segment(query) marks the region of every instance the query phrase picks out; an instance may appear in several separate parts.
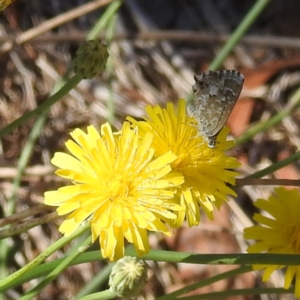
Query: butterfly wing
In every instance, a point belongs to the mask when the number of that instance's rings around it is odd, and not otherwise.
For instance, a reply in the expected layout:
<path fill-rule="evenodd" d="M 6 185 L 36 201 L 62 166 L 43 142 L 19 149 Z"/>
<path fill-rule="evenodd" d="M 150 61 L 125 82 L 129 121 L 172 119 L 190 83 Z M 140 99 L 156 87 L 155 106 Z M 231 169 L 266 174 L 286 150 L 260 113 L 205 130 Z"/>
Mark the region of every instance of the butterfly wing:
<path fill-rule="evenodd" d="M 212 141 L 211 144 L 213 146 L 216 137 L 227 121 L 235 104 L 238 99 L 243 86 L 244 78 L 242 74 L 233 70 L 225 70 L 216 72 L 210 71 L 199 75 L 195 75 L 195 84 L 193 88 L 196 97 L 195 101 L 188 106 L 188 114 L 196 119 L 199 124 L 199 131 L 207 137 L 207 139 Z"/>

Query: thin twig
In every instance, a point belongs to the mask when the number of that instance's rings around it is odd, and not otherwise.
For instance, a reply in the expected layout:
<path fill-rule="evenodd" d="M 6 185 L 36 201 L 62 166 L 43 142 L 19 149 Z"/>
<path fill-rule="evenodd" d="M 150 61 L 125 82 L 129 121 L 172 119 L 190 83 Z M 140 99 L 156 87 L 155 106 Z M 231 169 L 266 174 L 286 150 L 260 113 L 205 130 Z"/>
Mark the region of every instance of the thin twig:
<path fill-rule="evenodd" d="M 8 237 L 26 232 L 30 229 L 39 225 L 40 225 L 44 224 L 54 219 L 59 217 L 57 213 L 58 212 L 53 212 L 44 216 L 36 218 L 32 220 L 19 224 L 15 224 L 15 225 L 11 227 L 6 229 L 0 230 L 0 239 L 3 239 Z"/>
<path fill-rule="evenodd" d="M 14 214 L 10 216 L 6 217 L 0 219 L 0 226 L 2 226 L 14 223 L 21 223 L 25 219 L 29 217 L 33 217 L 36 214 L 47 211 L 54 208 L 45 205 L 43 204 L 39 204 L 34 206 L 20 212 Z"/>
<path fill-rule="evenodd" d="M 238 187 L 249 185 L 262 185 L 267 186 L 271 185 L 278 186 L 300 186 L 300 180 L 282 179 L 270 179 L 242 178 L 238 178 L 240 179 L 236 179 L 236 186 L 240 186 Z"/>
<path fill-rule="evenodd" d="M 14 44 L 19 45 L 29 41 L 32 39 L 45 33 L 52 29 L 57 27 L 63 24 L 79 17 L 95 10 L 98 8 L 103 6 L 111 2 L 113 0 L 95 0 L 83 5 L 69 11 L 44 22 L 33 28 L 19 35 L 12 40 L 11 40 L 6 43 L 4 43 L 0 49 L 0 52 L 7 52 L 12 49 Z"/>
<path fill-rule="evenodd" d="M 194 43 L 204 43 L 202 42 L 213 44 L 218 43 L 218 44 L 226 42 L 230 36 L 224 34 L 220 35 L 216 35 L 209 33 L 200 33 L 189 31 L 173 31 L 155 31 L 136 33 L 115 34 L 112 40 L 121 40 L 164 41 L 180 41 Z M 268 47 L 299 49 L 300 47 L 300 38 L 285 37 L 279 36 L 269 36 L 245 35 L 240 42 L 246 45 L 250 45 L 254 47 Z M 86 39 L 87 32 L 71 32 L 64 34 L 47 33 L 47 35 L 41 35 L 32 37 L 31 43 L 41 43 L 64 42 L 77 42 L 79 43 Z M 18 36 L 9 35 L 9 36 L 0 36 L 0 44 L 8 42 L 16 42 Z M 98 36 L 101 39 L 105 38 L 105 33 Z"/>

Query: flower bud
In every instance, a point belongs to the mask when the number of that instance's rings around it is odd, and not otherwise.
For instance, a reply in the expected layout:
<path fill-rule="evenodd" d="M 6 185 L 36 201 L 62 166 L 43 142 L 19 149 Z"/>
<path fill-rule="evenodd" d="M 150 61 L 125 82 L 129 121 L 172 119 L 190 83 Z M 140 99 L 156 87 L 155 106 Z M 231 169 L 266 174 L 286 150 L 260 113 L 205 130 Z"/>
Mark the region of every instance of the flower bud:
<path fill-rule="evenodd" d="M 90 40 L 82 43 L 76 53 L 76 56 L 74 62 L 74 70 L 76 74 L 81 75 L 83 79 L 90 79 L 102 72 L 106 64 L 109 55 L 108 53 L 106 44 L 98 40 Z"/>
<path fill-rule="evenodd" d="M 132 297 L 138 295 L 145 284 L 147 279 L 147 264 L 143 260 L 133 257 L 126 256 L 121 259 L 117 261 L 112 270 L 109 281 L 110 291 L 117 293 L 119 297 Z"/>

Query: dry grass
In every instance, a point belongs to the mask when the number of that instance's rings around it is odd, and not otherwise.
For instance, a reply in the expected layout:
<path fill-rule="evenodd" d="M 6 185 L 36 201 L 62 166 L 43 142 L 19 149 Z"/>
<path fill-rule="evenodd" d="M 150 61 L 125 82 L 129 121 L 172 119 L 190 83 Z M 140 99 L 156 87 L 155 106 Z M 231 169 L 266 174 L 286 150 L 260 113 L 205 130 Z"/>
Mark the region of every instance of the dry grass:
<path fill-rule="evenodd" d="M 35 145 L 18 190 L 13 219 L 5 219 L 4 212 L 2 226 L 7 223 L 16 226 L 48 214 L 48 209 L 33 211 L 43 200 L 43 191 L 55 189 L 64 183 L 54 175 L 50 161 L 56 151 L 63 150 L 70 131 L 75 128 L 86 128 L 90 123 L 98 127 L 113 116 L 113 124 L 117 129 L 127 116 L 143 117 L 145 105 L 165 104 L 170 101 L 176 103 L 178 98 L 188 98 L 193 82 L 193 74 L 205 69 L 218 51 L 222 37 L 227 36 L 243 17 L 252 2 L 244 0 L 242 4 L 232 1 L 227 10 L 215 1 L 204 7 L 201 1 L 173 4 L 175 12 L 166 12 L 166 18 L 176 17 L 176 22 L 168 26 L 173 32 L 159 30 L 164 27 L 154 13 L 141 11 L 137 3 L 128 1 L 121 10 L 116 28 L 116 39 L 108 46 L 112 66 L 102 76 L 82 82 L 50 110 L 46 123 Z M 49 0 L 43 4 L 39 1 L 18 1 L 7 9 L 1 17 L 0 73 L 0 129 L 45 101 L 59 79 L 69 68 L 75 51 L 93 23 L 99 16 L 99 7 L 110 1 L 90 1 L 85 7 L 66 13 L 73 8 L 74 1 L 69 1 L 64 4 Z M 273 44 L 264 39 L 264 43 L 251 44 L 241 43 L 224 63 L 224 68 L 245 70 L 246 80 L 243 97 L 252 99 L 247 120 L 244 114 L 245 107 L 242 99 L 235 127 L 246 127 L 254 121 L 268 119 L 287 105 L 286 100 L 300 83 L 299 61 L 296 48 Z M 196 229 L 180 229 L 172 239 L 150 236 L 152 246 L 157 249 L 168 249 L 186 251 L 226 253 L 245 251 L 246 244 L 240 236 L 245 224 L 252 224 L 247 214 L 251 215 L 250 201 L 269 195 L 271 188 L 265 187 L 251 187 L 240 189 L 238 200 L 242 210 L 232 202 L 217 215 L 213 223 L 205 221 Z M 298 112 L 266 132 L 262 132 L 233 153 L 244 163 L 241 174 L 249 174 L 289 155 L 300 147 Z M 61 220 L 57 218 L 52 221 L 7 239 L 10 251 L 6 261 L 9 272 L 21 268 L 60 237 L 57 227 Z M 152 262 L 149 281 L 143 299 L 151 299 L 182 286 L 224 271 L 205 266 L 176 266 L 164 263 L 157 264 Z M 16 129 L 1 140 L 0 155 L 0 205 L 5 212 L 13 188 L 12 181 L 15 177 L 18 161 L 35 121 L 31 120 Z M 70 299 L 103 268 L 105 262 L 71 266 L 35 299 Z M 281 1 L 276 1 L 275 6 L 269 8 L 253 29 L 258 41 L 262 31 L 272 35 L 281 27 L 282 38 L 289 35 L 292 46 L 297 47 L 298 38 L 291 39 L 296 20 L 292 18 L 288 24 L 273 23 L 270 15 L 285 16 L 285 11 L 280 5 Z M 256 283 L 253 273 L 215 286 L 201 292 L 251 287 Z M 299 175 L 299 167 L 294 165 L 277 172 L 272 178 L 296 179 Z M 36 284 L 34 280 L 6 293 L 7 299 L 18 299 L 23 292 Z M 68 249 L 64 248 L 50 259 L 62 257 Z M 15 214 L 29 210 L 29 216 Z M 275 278 L 273 284 L 277 284 L 283 278 Z M 195 40 L 196 28 L 201 31 Z M 147 35 L 146 29 L 155 32 Z M 176 29 L 181 35 L 174 36 Z M 259 299 L 255 298 L 231 298 L 236 299 Z M 183 30 L 190 32 L 190 37 Z"/>

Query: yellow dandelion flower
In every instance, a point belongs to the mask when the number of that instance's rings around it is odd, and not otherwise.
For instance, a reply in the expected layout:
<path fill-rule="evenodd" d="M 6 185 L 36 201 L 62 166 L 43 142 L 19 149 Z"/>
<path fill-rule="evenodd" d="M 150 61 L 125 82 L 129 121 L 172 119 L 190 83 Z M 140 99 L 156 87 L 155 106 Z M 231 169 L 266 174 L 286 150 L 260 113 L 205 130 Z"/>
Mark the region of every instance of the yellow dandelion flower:
<path fill-rule="evenodd" d="M 197 121 L 193 118 L 186 115 L 186 103 L 182 98 L 178 104 L 177 112 L 170 102 L 165 110 L 158 106 L 152 107 L 148 106 L 146 109 L 148 116 L 144 121 L 137 121 L 130 117 L 127 119 L 139 128 L 139 133 L 143 136 L 150 132 L 154 135 L 152 147 L 158 157 L 171 150 L 178 157 L 171 165 L 174 171 L 179 172 L 184 176 L 184 184 L 177 188 L 177 196 L 180 197 L 180 202 L 185 210 L 178 212 L 178 216 L 173 225 L 179 228 L 186 217 L 189 226 L 195 226 L 199 224 L 200 220 L 200 215 L 199 206 L 202 207 L 209 218 L 213 220 L 213 214 L 214 206 L 219 209 L 223 203 L 227 198 L 227 193 L 236 197 L 236 193 L 226 184 L 234 185 L 237 173 L 231 170 L 239 166 L 239 164 L 236 159 L 225 155 L 225 151 L 233 145 L 233 141 L 226 141 L 226 137 L 229 132 L 228 128 L 223 128 L 217 138 L 217 147 L 212 149 L 208 147 L 207 142 L 204 137 L 199 135 L 197 128 Z"/>
<path fill-rule="evenodd" d="M 270 196 L 268 200 L 262 199 L 258 199 L 254 204 L 257 208 L 266 212 L 268 216 L 258 213 L 257 212 L 252 219 L 261 224 L 244 229 L 244 238 L 247 239 L 255 240 L 254 244 L 248 247 L 247 251 L 250 253 L 261 253 L 259 252 L 278 254 L 300 254 L 300 197 L 298 189 L 287 190 L 281 187 L 275 189 L 275 195 Z M 267 281 L 274 270 L 286 267 L 284 288 L 288 290 L 294 278 L 295 278 L 295 293 L 296 297 L 300 298 L 300 266 L 260 265 L 253 265 L 254 269 L 264 269 L 263 281 Z"/>
<path fill-rule="evenodd" d="M 0 0 L 0 11 L 4 10 L 7 6 L 11 5 L 12 3 L 16 1 L 17 0 Z"/>
<path fill-rule="evenodd" d="M 173 188 L 183 183 L 183 177 L 171 171 L 170 164 L 177 158 L 171 151 L 159 157 L 154 160 L 154 151 L 151 147 L 153 137 L 150 133 L 141 139 L 136 130 L 132 130 L 129 123 L 125 122 L 120 132 L 114 135 L 109 124 L 102 125 L 100 135 L 93 126 L 89 126 L 86 133 L 79 129 L 74 130 L 71 135 L 74 140 L 68 140 L 65 145 L 72 155 L 64 153 L 56 153 L 52 161 L 54 165 L 60 168 L 56 174 L 72 181 L 73 185 L 60 188 L 56 191 L 45 192 L 45 204 L 54 206 L 58 206 L 57 211 L 59 215 L 69 214 L 59 229 L 64 235 L 69 235 L 84 221 L 88 219 L 91 227 L 93 241 L 99 238 L 101 251 L 104 258 L 108 258 L 112 261 L 124 257 L 124 239 L 133 244 L 139 256 L 149 252 L 149 247 L 147 235 L 147 231 L 155 231 L 170 235 L 168 225 L 177 217 L 174 213 L 181 209 L 180 205 L 175 202 Z"/>

